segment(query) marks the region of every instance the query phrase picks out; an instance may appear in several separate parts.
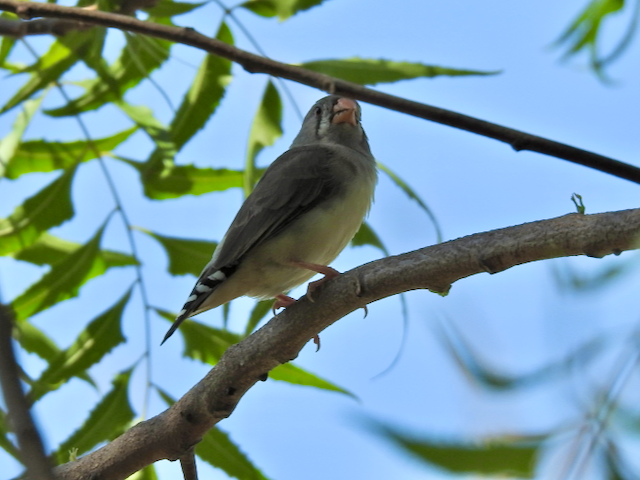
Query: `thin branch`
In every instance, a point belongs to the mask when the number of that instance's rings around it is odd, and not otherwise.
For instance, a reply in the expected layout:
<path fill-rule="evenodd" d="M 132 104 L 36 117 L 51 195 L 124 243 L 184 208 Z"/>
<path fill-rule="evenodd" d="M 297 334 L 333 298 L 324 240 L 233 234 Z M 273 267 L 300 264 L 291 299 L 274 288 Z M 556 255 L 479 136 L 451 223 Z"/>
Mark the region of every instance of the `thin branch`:
<path fill-rule="evenodd" d="M 231 60 L 239 64 L 250 73 L 263 73 L 287 79 L 331 93 L 343 95 L 382 107 L 489 137 L 511 145 L 517 151 L 528 150 L 556 157 L 589 167 L 640 184 L 640 168 L 591 152 L 458 113 L 383 93 L 357 84 L 307 70 L 303 68 L 274 61 L 242 50 L 213 38 L 207 37 L 190 28 L 183 28 L 143 21 L 128 16 L 99 11 L 90 11 L 76 7 L 66 7 L 51 3 L 27 2 L 19 0 L 0 0 L 0 10 L 10 11 L 25 19 L 37 17 L 50 17 L 79 21 L 149 35 L 192 46 Z"/>
<path fill-rule="evenodd" d="M 592 215 L 572 214 L 561 217 L 473 235 L 401 255 L 386 258 L 363 265 L 328 282 L 319 290 L 313 304 L 305 296 L 244 340 L 228 349 L 214 368 L 195 386 L 169 409 L 155 417 L 138 424 L 106 446 L 76 461 L 57 467 L 54 472 L 62 479 L 107 478 L 112 480 L 123 479 L 150 464 L 162 459 L 175 460 L 185 456 L 215 424 L 231 415 L 243 395 L 276 366 L 294 359 L 311 338 L 347 314 L 377 300 L 409 290 L 426 289 L 443 293 L 457 280 L 482 272 L 496 273 L 517 265 L 534 261 L 572 255 L 602 256 L 640 247 L 640 209 Z"/>
<path fill-rule="evenodd" d="M 0 385 L 8 410 L 11 428 L 17 437 L 22 462 L 26 466 L 28 475 L 33 478 L 45 480 L 54 480 L 49 460 L 45 454 L 43 443 L 29 410 L 29 403 L 26 399 L 19 378 L 19 369 L 16 362 L 12 339 L 13 314 L 7 306 L 0 304 Z"/>

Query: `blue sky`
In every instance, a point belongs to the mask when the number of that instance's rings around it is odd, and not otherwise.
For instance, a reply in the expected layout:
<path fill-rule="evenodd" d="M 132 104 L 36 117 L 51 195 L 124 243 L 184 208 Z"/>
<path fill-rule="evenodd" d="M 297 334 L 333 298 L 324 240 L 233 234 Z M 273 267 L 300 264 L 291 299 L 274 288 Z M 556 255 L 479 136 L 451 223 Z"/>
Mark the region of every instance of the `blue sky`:
<path fill-rule="evenodd" d="M 232 416 L 220 424 L 269 478 L 281 480 L 352 479 L 439 479 L 445 476 L 396 450 L 365 428 L 367 419 L 379 420 L 431 439 L 459 439 L 520 433 L 542 434 L 561 425 L 576 428 L 607 381 L 614 377 L 625 341 L 638 324 L 637 271 L 595 292 L 573 293 L 559 289 L 552 270 L 569 265 L 587 273 L 636 259 L 633 252 L 602 260 L 576 258 L 524 265 L 496 275 L 481 274 L 456 283 L 446 298 L 424 291 L 408 292 L 409 336 L 398 364 L 383 376 L 373 378 L 388 367 L 399 349 L 403 330 L 399 298 L 393 297 L 370 305 L 368 318 L 356 311 L 322 333 L 322 348 L 318 354 L 310 343 L 295 363 L 353 392 L 357 399 L 271 381 L 257 384 L 243 399 Z M 586 58 L 560 63 L 561 51 L 550 47 L 586 3 L 582 2 L 432 1 L 333 0 L 282 23 L 236 12 L 271 58 L 292 63 L 318 59 L 359 56 L 480 70 L 503 70 L 499 76 L 424 79 L 377 86 L 382 91 L 462 113 L 589 150 L 637 165 L 640 148 L 637 113 L 640 96 L 639 43 L 607 71 L 615 83 L 605 87 L 586 67 Z M 494 140 L 363 104 L 363 123 L 375 155 L 415 188 L 437 216 L 447 240 L 483 231 L 559 216 L 576 211 L 569 197 L 575 192 L 582 195 L 589 214 L 637 207 L 637 185 L 565 161 L 528 152 L 519 153 Z M 166 235 L 220 240 L 243 198 L 239 190 L 158 203 L 144 199 L 134 171 L 116 162 L 108 162 L 133 223 Z M 233 68 L 236 75 L 217 114 L 181 152 L 176 161 L 201 166 L 243 168 L 249 127 L 268 78 Z M 489 391 L 467 379 L 443 345 L 436 325 L 452 323 L 477 354 L 500 374 L 522 375 L 565 357 L 572 349 L 596 337 L 613 339 L 598 360 L 552 382 L 509 393 Z M 419 207 L 382 174 L 369 220 L 393 255 L 435 243 L 435 230 Z M 87 285 L 79 296 L 33 318 L 63 346 L 71 342 L 88 317 L 112 305 L 133 280 L 133 271 L 117 270 Z M 91 236 L 114 205 L 96 163 L 82 166 L 74 183 L 77 217 L 55 231 L 59 236 L 84 242 Z M 50 447 L 67 437 L 101 395 L 81 382 L 73 381 L 38 404 L 36 413 Z M 168 323 L 153 319 L 153 380 L 178 398 L 205 375 L 207 367 L 181 358 L 182 342 L 179 335 L 157 348 Z M 137 237 L 152 305 L 179 311 L 195 278 L 166 276 L 166 258 L 158 245 L 143 235 Z M 138 292 L 128 307 L 124 328 L 128 342 L 91 371 L 105 392 L 113 375 L 139 357 L 144 347 L 141 304 Z M 187 47 L 175 47 L 172 61 L 153 76 L 177 104 L 193 72 L 187 64 L 198 65 L 203 53 Z M 10 300 L 41 275 L 42 269 L 0 258 L 0 283 L 3 299 Z M 0 181 L 2 216 L 53 178 L 47 175 L 33 175 L 17 182 Z M 40 116 L 29 129 L 27 138 L 80 138 L 73 120 L 56 121 Z M 301 122 L 285 99 L 284 137 L 258 158 L 265 166 L 287 149 Z M 107 108 L 84 116 L 94 137 L 120 130 L 125 119 L 114 109 Z M 178 20 L 210 36 L 217 30 L 221 11 L 214 3 Z M 143 85 L 128 94 L 129 102 L 150 105 L 159 118 L 168 121 L 172 112 L 155 89 Z M 380 257 L 380 252 L 367 247 L 348 249 L 332 265 L 341 272 Z M 570 442 L 560 439 L 548 446 L 544 469 L 571 463 Z M 305 112 L 323 93 L 310 88 L 287 83 L 301 109 Z M 121 222 L 113 219 L 107 232 L 106 247 L 127 250 Z M 122 147 L 128 156 L 144 160 L 151 146 L 140 134 Z M 243 299 L 232 304 L 231 328 L 241 328 L 253 302 Z M 608 23 L 602 43 L 609 49 L 624 31 L 626 16 Z M 143 399 L 144 369 L 136 370 L 131 400 L 138 408 Z M 4 101 L 25 79 L 20 77 L 1 79 L 0 100 Z M 21 471 L 0 451 L 0 478 L 7 478 Z M 625 391 L 622 401 L 632 405 L 640 391 L 636 374 Z M 179 464 L 159 462 L 160 478 L 178 478 Z M 113 59 L 123 38 L 116 32 L 106 51 Z M 220 311 L 201 314 L 200 319 L 220 327 Z M 221 472 L 202 465 L 201 478 L 227 478 Z M 247 40 L 231 22 L 238 46 L 252 50 Z M 42 365 L 37 359 L 23 356 L 28 371 L 37 372 Z M 11 114 L 0 117 L 0 133 L 8 132 L 13 119 Z M 62 103 L 55 92 L 44 101 L 48 108 Z M 164 405 L 154 396 L 149 414 L 159 413 Z M 29 41 L 42 52 L 48 39 L 35 37 Z M 12 59 L 28 61 L 24 48 L 17 48 Z M 78 80 L 87 73 L 78 69 L 73 73 Z"/>

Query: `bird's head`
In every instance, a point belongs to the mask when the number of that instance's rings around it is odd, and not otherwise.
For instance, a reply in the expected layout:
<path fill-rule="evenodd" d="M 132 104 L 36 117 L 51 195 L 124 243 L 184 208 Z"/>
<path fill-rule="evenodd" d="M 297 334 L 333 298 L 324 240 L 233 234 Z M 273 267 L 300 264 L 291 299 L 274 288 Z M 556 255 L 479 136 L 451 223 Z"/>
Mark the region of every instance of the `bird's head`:
<path fill-rule="evenodd" d="M 313 106 L 304 119 L 300 132 L 292 144 L 293 147 L 318 143 L 337 144 L 351 148 L 364 154 L 371 154 L 366 135 L 360 123 L 361 114 L 360 107 L 355 100 L 335 95 L 331 95 L 321 99 Z"/>

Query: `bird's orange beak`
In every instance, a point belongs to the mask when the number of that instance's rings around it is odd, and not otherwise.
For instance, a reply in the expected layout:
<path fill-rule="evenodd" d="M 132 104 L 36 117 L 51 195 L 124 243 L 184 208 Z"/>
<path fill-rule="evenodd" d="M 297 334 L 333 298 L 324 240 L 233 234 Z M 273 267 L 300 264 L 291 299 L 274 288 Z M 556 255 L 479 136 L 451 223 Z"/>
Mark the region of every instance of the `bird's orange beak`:
<path fill-rule="evenodd" d="M 332 121 L 333 124 L 348 123 L 355 126 L 357 125 L 357 104 L 354 100 L 346 98 L 340 98 L 338 100 L 333 108 L 334 115 Z"/>

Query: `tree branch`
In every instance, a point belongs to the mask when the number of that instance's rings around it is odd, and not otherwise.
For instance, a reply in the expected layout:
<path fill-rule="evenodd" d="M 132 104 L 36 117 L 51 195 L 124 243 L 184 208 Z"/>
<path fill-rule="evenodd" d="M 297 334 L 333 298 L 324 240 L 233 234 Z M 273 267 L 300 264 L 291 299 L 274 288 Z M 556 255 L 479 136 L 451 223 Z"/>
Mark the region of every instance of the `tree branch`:
<path fill-rule="evenodd" d="M 16 362 L 12 341 L 13 314 L 7 306 L 0 304 L 0 384 L 4 399 L 7 406 L 10 425 L 17 437 L 21 459 L 26 468 L 29 476 L 41 480 L 54 480 L 51 470 L 51 465 L 45 453 L 42 441 L 30 413 L 29 406 L 20 383 L 18 366 Z"/>
<path fill-rule="evenodd" d="M 175 460 L 186 455 L 211 427 L 231 414 L 244 393 L 272 369 L 295 358 L 312 337 L 349 313 L 377 300 L 409 290 L 426 289 L 442 293 L 447 292 L 454 281 L 482 272 L 496 273 L 517 265 L 539 260 L 576 255 L 599 257 L 640 247 L 640 209 L 592 215 L 572 214 L 561 217 L 473 235 L 404 254 L 368 263 L 327 282 L 316 294 L 314 304 L 305 297 L 272 319 L 261 329 L 227 350 L 217 365 L 195 386 L 168 410 L 135 426 L 106 446 L 76 461 L 57 467 L 54 471 L 59 478 L 71 480 L 88 478 L 123 479 L 153 462 L 163 459 Z"/>
<path fill-rule="evenodd" d="M 287 79 L 331 93 L 343 95 L 372 104 L 495 139 L 508 144 L 517 151 L 528 150 L 556 157 L 589 167 L 640 184 L 640 168 L 591 152 L 458 113 L 387 94 L 336 78 L 279 62 L 247 52 L 213 38 L 207 37 L 190 28 L 183 28 L 142 21 L 129 16 L 74 7 L 66 7 L 51 3 L 28 2 L 17 0 L 0 0 L 0 10 L 10 11 L 25 19 L 40 17 L 59 18 L 109 27 L 148 35 L 195 47 L 238 63 L 250 73 L 263 73 Z"/>

